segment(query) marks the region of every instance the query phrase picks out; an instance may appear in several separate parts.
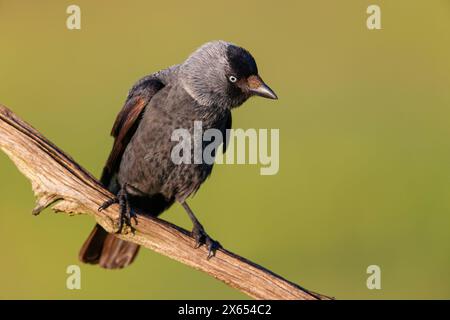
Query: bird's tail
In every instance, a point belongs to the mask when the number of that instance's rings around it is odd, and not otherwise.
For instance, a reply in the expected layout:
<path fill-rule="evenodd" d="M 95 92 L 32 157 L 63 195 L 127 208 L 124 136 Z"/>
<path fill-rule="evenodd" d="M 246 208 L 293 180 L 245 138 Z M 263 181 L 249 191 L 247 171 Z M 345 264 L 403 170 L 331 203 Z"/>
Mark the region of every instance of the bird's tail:
<path fill-rule="evenodd" d="M 133 262 L 138 253 L 140 246 L 136 244 L 119 239 L 113 234 L 107 233 L 100 225 L 96 224 L 94 228 L 80 250 L 79 258 L 82 262 L 90 264 L 97 264 L 101 267 L 108 269 L 118 269 L 126 267 Z"/>

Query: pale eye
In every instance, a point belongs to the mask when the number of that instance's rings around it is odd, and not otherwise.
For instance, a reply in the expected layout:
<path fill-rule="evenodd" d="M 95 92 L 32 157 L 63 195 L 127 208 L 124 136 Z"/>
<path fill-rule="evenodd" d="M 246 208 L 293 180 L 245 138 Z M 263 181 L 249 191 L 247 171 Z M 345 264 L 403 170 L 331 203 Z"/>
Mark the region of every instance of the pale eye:
<path fill-rule="evenodd" d="M 229 76 L 229 81 L 233 83 L 235 83 L 237 80 L 238 79 L 234 76 Z"/>

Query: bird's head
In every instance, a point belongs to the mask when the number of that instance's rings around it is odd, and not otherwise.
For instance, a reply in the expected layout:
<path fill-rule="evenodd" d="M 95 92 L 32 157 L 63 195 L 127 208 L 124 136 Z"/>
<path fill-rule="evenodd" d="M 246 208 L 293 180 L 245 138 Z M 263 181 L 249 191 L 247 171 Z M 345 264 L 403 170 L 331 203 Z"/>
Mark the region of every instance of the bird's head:
<path fill-rule="evenodd" d="M 193 98 L 203 105 L 211 106 L 216 105 L 232 108 L 239 106 L 249 98 L 255 95 L 271 99 L 277 99 L 276 94 L 263 81 L 259 75 L 257 66 L 255 61 L 251 54 L 246 50 L 233 44 L 223 41 L 214 41 L 205 44 L 195 51 L 181 66 L 181 79 L 185 88 Z"/>

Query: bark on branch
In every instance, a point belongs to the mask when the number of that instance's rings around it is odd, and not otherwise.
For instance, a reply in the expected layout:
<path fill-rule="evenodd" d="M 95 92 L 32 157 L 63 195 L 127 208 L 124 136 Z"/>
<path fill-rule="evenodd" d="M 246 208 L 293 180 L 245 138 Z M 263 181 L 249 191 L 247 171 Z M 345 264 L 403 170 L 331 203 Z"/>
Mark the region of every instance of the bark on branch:
<path fill-rule="evenodd" d="M 98 207 L 114 195 L 107 190 L 88 172 L 36 130 L 19 118 L 12 112 L 0 104 L 0 148 L 9 156 L 19 169 L 31 182 L 34 193 L 37 199 L 33 214 L 37 215 L 44 209 L 50 206 L 57 212 L 64 212 L 70 214 L 88 214 L 94 217 L 98 223 L 108 231 L 113 233 L 117 228 L 117 220 L 119 216 L 118 206 L 114 205 L 102 212 L 98 212 Z M 136 225 L 133 221 L 134 232 L 122 233 L 119 237 L 128 241 L 134 242 L 208 274 L 216 278 L 256 299 L 299 299 L 312 300 L 329 298 L 305 289 L 242 257 L 223 249 L 218 250 L 214 258 L 206 260 L 207 253 L 205 248 L 194 249 L 194 240 L 188 231 L 162 220 L 138 214 Z"/>

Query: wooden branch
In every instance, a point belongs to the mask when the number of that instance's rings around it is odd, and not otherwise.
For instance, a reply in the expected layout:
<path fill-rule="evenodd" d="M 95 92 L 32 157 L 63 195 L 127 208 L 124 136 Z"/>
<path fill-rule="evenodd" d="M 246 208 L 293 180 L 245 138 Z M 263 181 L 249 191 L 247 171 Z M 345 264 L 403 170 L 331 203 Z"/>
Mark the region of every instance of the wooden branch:
<path fill-rule="evenodd" d="M 99 213 L 97 209 L 100 205 L 113 196 L 109 191 L 104 188 L 94 177 L 32 127 L 20 119 L 6 107 L 0 105 L 0 148 L 9 156 L 19 169 L 31 182 L 37 202 L 32 214 L 38 215 L 45 208 L 51 206 L 57 212 L 64 212 L 70 214 L 78 214 L 85 213 L 94 217 L 99 224 L 109 232 L 115 231 L 118 227 L 117 220 L 119 216 L 118 206 L 114 205 Z M 138 214 L 137 224 L 133 223 L 134 232 L 124 232 L 118 236 L 123 239 L 139 244 L 194 268 L 207 273 L 216 278 L 256 299 L 299 299 L 312 300 L 329 298 L 307 290 L 281 277 L 262 267 L 224 249 L 219 249 L 211 260 L 206 259 L 207 253 L 205 248 L 194 249 L 195 242 L 188 231 L 162 220 Z"/>

